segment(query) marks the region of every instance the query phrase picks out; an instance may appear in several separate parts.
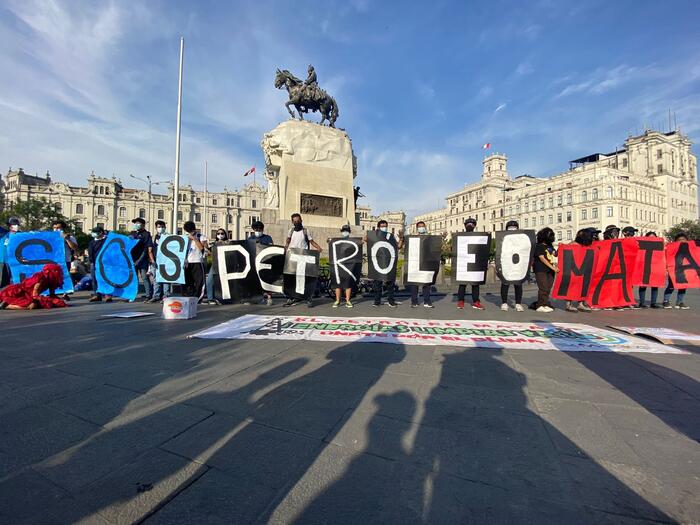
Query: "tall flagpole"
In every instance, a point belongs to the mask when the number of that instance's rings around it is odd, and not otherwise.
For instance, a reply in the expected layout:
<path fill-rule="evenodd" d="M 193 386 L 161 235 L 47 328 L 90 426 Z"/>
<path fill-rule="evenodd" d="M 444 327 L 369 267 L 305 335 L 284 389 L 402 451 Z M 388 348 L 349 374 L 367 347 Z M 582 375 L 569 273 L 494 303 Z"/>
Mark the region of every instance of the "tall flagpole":
<path fill-rule="evenodd" d="M 208 214 L 208 164 L 206 160 L 204 162 L 205 171 L 204 194 L 204 215 L 203 234 L 208 237 L 209 235 L 209 230 L 208 223 L 209 223 Z"/>
<path fill-rule="evenodd" d="M 175 168 L 174 183 L 173 206 L 173 216 L 172 218 L 173 232 L 177 234 L 179 196 L 180 168 L 180 154 L 181 132 L 182 89 L 183 75 L 184 47 L 184 37 L 181 37 L 180 46 L 179 76 L 178 99 L 177 125 L 176 140 L 176 153 Z"/>

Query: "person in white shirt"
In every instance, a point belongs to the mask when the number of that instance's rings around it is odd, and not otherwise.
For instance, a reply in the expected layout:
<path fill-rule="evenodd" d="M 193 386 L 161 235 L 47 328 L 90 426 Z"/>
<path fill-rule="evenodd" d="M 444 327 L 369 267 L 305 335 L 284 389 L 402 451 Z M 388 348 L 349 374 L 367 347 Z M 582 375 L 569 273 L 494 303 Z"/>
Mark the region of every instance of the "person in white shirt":
<path fill-rule="evenodd" d="M 311 232 L 305 228 L 304 228 L 301 215 L 298 213 L 291 214 L 292 227 L 289 231 L 285 243 L 285 251 L 289 248 L 297 248 L 309 250 L 312 248 L 320 253 L 322 249 L 313 239 Z M 299 302 L 289 297 L 284 306 L 291 306 Z M 313 306 L 312 298 L 310 297 L 307 302 L 309 307 Z"/>
<path fill-rule="evenodd" d="M 183 228 L 190 241 L 185 266 L 185 280 L 184 295 L 190 297 L 197 297 L 200 301 L 204 295 L 205 276 L 204 259 L 204 251 L 207 241 L 206 237 L 200 234 L 196 233 L 196 227 L 195 223 L 191 221 L 184 222 Z"/>

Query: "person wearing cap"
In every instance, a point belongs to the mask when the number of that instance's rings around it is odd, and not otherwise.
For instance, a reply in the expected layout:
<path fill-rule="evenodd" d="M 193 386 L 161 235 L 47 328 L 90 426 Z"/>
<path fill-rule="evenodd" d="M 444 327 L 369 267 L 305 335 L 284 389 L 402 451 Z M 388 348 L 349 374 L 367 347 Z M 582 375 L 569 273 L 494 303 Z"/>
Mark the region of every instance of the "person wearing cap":
<path fill-rule="evenodd" d="M 251 225 L 253 231 L 248 240 L 257 244 L 266 245 L 272 245 L 273 241 L 272 237 L 264 232 L 265 225 L 262 221 L 258 220 Z M 269 306 L 273 305 L 272 292 L 263 291 L 263 302 Z"/>
<path fill-rule="evenodd" d="M 65 250 L 65 262 L 68 272 L 70 273 L 71 264 L 74 252 L 78 249 L 78 246 L 76 238 L 68 232 L 68 226 L 66 222 L 62 220 L 55 220 L 52 224 L 52 228 L 54 232 L 58 232 L 64 240 Z M 64 293 L 62 297 L 65 300 L 70 300 L 69 294 Z"/>
<path fill-rule="evenodd" d="M 342 290 L 339 284 L 335 289 L 335 297 L 336 299 L 332 306 L 334 308 L 340 307 L 341 301 Z M 353 305 L 351 301 L 352 287 L 344 289 L 345 300 L 345 304 L 347 308 L 353 308 Z M 345 238 L 349 238 L 351 234 L 351 229 L 349 224 L 345 224 L 340 228 L 341 237 Z"/>
<path fill-rule="evenodd" d="M 673 308 L 670 301 L 673 294 L 674 288 L 673 283 L 669 275 L 666 289 L 664 290 L 663 301 L 663 309 L 669 309 Z M 685 304 L 683 300 L 687 289 L 678 289 L 675 308 L 682 309 L 690 309 Z M 688 237 L 686 233 L 681 231 L 674 236 L 673 242 L 688 242 Z"/>
<path fill-rule="evenodd" d="M 138 217 L 132 220 L 132 231 L 129 235 L 130 238 L 137 240 L 137 244 L 132 248 L 131 253 L 135 268 L 143 283 L 145 295 L 144 302 L 149 302 L 152 298 L 153 289 L 149 273 L 149 267 L 155 264 L 155 259 L 153 249 L 153 241 L 150 233 L 145 229 L 145 219 Z"/>
<path fill-rule="evenodd" d="M 650 303 L 647 307 L 645 300 L 646 296 L 647 287 L 639 287 L 638 293 L 639 295 L 639 299 L 638 308 L 649 308 L 657 309 L 661 307 L 657 302 L 659 287 L 651 287 L 651 294 Z M 657 237 L 656 232 L 650 231 L 645 234 L 645 237 Z"/>
<path fill-rule="evenodd" d="M 384 287 L 386 287 L 387 299 L 387 304 L 392 308 L 396 308 L 398 304 L 394 299 L 395 281 L 388 281 L 384 282 L 380 280 L 373 280 L 373 286 L 374 300 L 372 306 L 378 308 L 381 304 L 381 298 Z M 382 240 L 390 241 L 394 235 L 388 231 L 388 222 L 381 218 L 377 223 L 376 231 L 377 239 L 381 241 Z M 405 243 L 400 231 L 397 240 L 397 250 L 399 253 Z M 364 241 L 367 242 L 367 236 L 365 235 Z"/>
<path fill-rule="evenodd" d="M 603 233 L 603 239 L 606 240 L 616 239 L 619 238 L 620 234 L 620 229 L 615 225 L 607 225 Z"/>
<path fill-rule="evenodd" d="M 593 228 L 585 228 L 577 231 L 574 241 L 570 244 L 578 244 L 582 246 L 591 246 L 595 236 L 596 238 L 599 231 Z M 583 300 L 578 302 L 576 301 L 567 300 L 565 308 L 566 311 L 575 313 L 580 312 L 589 312 L 593 309 Z"/>
<path fill-rule="evenodd" d="M 639 230 L 631 226 L 627 226 L 622 229 L 622 237 L 625 238 L 630 238 L 636 236 L 636 235 Z"/>
<path fill-rule="evenodd" d="M 423 306 L 426 308 L 434 308 L 430 298 L 432 283 L 422 284 L 421 291 L 423 298 Z M 411 285 L 406 287 L 411 289 L 411 308 L 415 308 L 418 307 L 418 297 L 419 285 Z M 416 230 L 419 235 L 425 235 L 428 233 L 426 225 L 423 221 L 418 221 L 416 224 Z"/>
<path fill-rule="evenodd" d="M 206 299 L 205 304 L 214 305 L 221 305 L 222 303 L 214 297 L 214 273 L 213 271 L 214 263 L 213 259 L 214 255 L 214 248 L 218 245 L 222 244 L 228 240 L 228 235 L 225 229 L 219 228 L 216 232 L 216 239 L 208 243 L 208 248 L 212 255 L 212 263 L 207 274 L 205 283 L 206 291 Z"/>
<path fill-rule="evenodd" d="M 93 293 L 88 302 L 101 302 L 104 296 L 98 290 L 96 275 L 96 265 L 97 257 L 107 237 L 104 228 L 101 226 L 96 226 L 91 231 L 91 239 L 88 246 L 88 256 L 90 264 L 90 270 L 92 281 L 92 289 Z M 112 297 L 109 295 L 105 295 L 105 302 L 112 302 Z"/>
<path fill-rule="evenodd" d="M 515 310 L 518 312 L 524 312 L 525 310 L 522 304 L 523 286 L 522 284 L 514 284 L 515 304 Z M 502 301 L 501 308 L 502 311 L 508 311 L 509 307 L 507 298 L 509 289 L 509 284 L 501 283 L 501 287 L 500 292 Z M 513 231 L 519 229 L 519 224 L 516 220 L 511 220 L 506 223 L 506 231 Z"/>
<path fill-rule="evenodd" d="M 162 302 L 165 298 L 170 296 L 172 291 L 172 287 L 171 283 L 165 283 L 157 282 L 157 270 L 155 263 L 149 267 L 149 273 L 153 280 L 153 292 L 152 297 L 149 302 L 153 303 Z M 162 220 L 155 221 L 156 233 L 153 239 L 153 255 L 154 261 L 157 261 L 158 248 L 162 238 L 168 235 L 166 223 Z"/>
<path fill-rule="evenodd" d="M 484 307 L 481 303 L 479 294 L 480 288 L 478 284 L 474 285 L 471 285 L 472 308 L 482 310 L 484 310 Z M 460 284 L 458 288 L 458 296 L 457 309 L 464 309 L 464 300 L 466 292 L 466 284 Z M 464 221 L 465 231 L 470 232 L 474 231 L 477 225 L 477 221 L 474 217 L 469 217 Z"/>
<path fill-rule="evenodd" d="M 20 231 L 20 220 L 16 217 L 10 217 L 7 222 L 9 234 L 4 237 L 2 246 L 0 248 L 4 252 L 6 252 L 9 241 L 9 235 Z M 10 284 L 11 280 L 11 277 L 9 265 L 5 263 L 0 263 L 0 288 Z M 6 260 L 6 257 L 2 257 L 2 260 Z"/>

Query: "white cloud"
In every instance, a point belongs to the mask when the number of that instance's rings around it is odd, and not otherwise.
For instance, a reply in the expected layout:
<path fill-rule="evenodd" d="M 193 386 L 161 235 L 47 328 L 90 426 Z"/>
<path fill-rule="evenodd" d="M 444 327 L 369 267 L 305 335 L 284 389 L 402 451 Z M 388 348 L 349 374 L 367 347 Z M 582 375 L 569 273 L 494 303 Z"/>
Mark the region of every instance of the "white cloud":
<path fill-rule="evenodd" d="M 535 70 L 534 69 L 530 63 L 526 62 L 521 62 L 517 67 L 515 73 L 516 75 L 521 76 L 526 75 L 531 73 Z"/>
<path fill-rule="evenodd" d="M 504 102 L 502 103 L 500 103 L 496 108 L 495 107 L 494 114 L 499 112 L 506 108 L 508 103 Z"/>

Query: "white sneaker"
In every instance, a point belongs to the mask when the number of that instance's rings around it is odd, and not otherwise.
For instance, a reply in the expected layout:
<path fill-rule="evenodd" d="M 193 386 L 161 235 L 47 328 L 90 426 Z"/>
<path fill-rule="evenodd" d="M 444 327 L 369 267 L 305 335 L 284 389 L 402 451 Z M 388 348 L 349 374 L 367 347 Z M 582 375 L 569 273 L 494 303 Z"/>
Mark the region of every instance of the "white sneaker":
<path fill-rule="evenodd" d="M 541 306 L 536 309 L 537 312 L 548 313 L 552 312 L 553 310 L 553 309 L 547 306 Z"/>
<path fill-rule="evenodd" d="M 516 304 L 515 306 L 515 310 L 518 312 L 524 312 L 525 310 L 522 304 Z"/>
<path fill-rule="evenodd" d="M 333 303 L 332 307 L 335 308 L 339 307 L 340 306 L 340 302 L 341 301 L 337 300 Z"/>
<path fill-rule="evenodd" d="M 508 303 L 502 303 L 501 308 L 502 311 L 507 311 L 509 310 L 509 306 Z"/>

